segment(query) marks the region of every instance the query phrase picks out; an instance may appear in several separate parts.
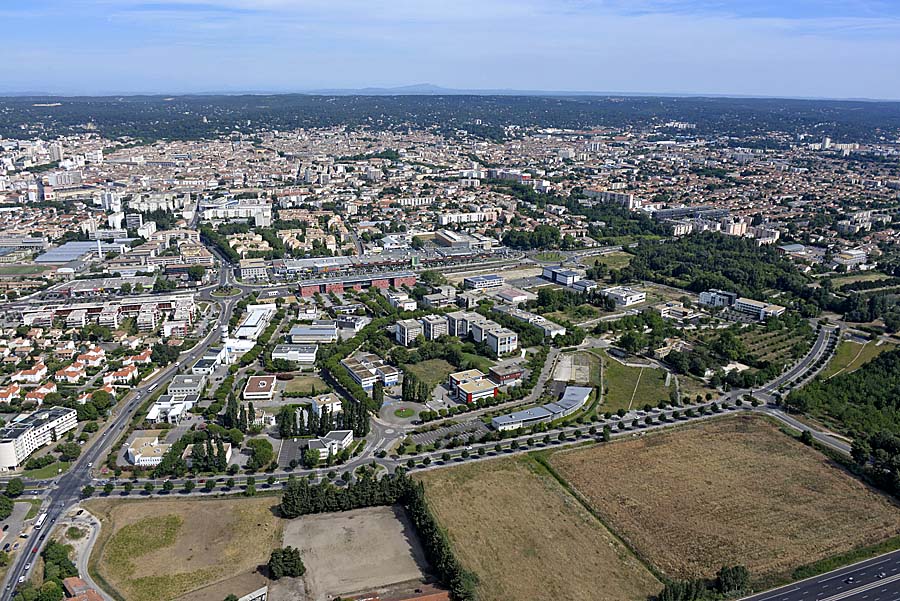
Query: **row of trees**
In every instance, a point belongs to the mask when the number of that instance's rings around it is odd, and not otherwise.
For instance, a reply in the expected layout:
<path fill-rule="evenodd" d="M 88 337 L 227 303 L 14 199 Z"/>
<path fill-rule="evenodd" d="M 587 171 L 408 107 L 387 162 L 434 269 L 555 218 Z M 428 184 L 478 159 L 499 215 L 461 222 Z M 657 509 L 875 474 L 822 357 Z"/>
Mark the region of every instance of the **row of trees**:
<path fill-rule="evenodd" d="M 676 580 L 666 582 L 663 591 L 656 597 L 657 601 L 695 601 L 727 598 L 739 593 L 748 591 L 750 584 L 750 571 L 744 566 L 739 565 L 735 566 L 723 566 L 717 573 L 715 578 L 711 580 L 702 579 Z"/>
<path fill-rule="evenodd" d="M 422 484 L 414 481 L 401 471 L 396 474 L 377 479 L 366 476 L 340 489 L 329 482 L 313 486 L 304 479 L 290 478 L 281 499 L 280 512 L 285 518 L 292 519 L 306 514 L 349 510 L 358 508 L 399 504 L 403 505 L 408 513 L 431 566 L 435 569 L 441 581 L 450 589 L 452 598 L 458 601 L 475 601 L 476 576 L 462 567 L 454 554 L 446 533 L 439 525 L 428 505 Z"/>

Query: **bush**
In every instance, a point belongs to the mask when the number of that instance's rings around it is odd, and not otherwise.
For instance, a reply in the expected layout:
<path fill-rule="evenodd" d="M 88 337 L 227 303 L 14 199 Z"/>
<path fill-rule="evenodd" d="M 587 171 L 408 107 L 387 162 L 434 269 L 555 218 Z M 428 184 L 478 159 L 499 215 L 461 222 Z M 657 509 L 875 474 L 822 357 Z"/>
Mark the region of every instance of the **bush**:
<path fill-rule="evenodd" d="M 289 546 L 282 548 L 273 550 L 267 565 L 270 577 L 275 580 L 285 577 L 299 577 L 304 575 L 306 570 L 301 558 L 299 549 Z"/>

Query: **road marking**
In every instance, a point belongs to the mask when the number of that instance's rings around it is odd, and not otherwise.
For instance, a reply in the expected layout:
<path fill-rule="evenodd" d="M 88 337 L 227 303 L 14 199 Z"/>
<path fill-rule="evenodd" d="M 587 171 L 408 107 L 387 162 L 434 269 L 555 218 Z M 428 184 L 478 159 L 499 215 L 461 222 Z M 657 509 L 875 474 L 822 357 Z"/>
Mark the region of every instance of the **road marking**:
<path fill-rule="evenodd" d="M 898 575 L 887 577 L 865 585 L 823 599 L 820 601 L 838 601 L 855 595 L 864 592 L 876 589 L 894 581 L 900 580 L 900 573 Z M 886 592 L 886 588 L 880 592 Z"/>

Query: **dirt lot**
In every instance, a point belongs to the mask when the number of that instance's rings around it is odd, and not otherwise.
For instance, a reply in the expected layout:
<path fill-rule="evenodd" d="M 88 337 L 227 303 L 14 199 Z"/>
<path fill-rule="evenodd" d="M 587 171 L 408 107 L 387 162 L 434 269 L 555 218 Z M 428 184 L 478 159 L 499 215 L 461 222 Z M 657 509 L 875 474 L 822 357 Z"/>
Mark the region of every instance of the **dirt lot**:
<path fill-rule="evenodd" d="M 428 472 L 421 476 L 437 518 L 448 530 L 461 561 L 480 577 L 479 600 L 484 601 L 508 601 L 512 599 L 534 599 L 537 590 L 540 598 L 594 601 L 646 600 L 648 595 L 657 593 L 662 587 L 641 563 L 551 477 L 526 457 L 482 462 Z"/>
<path fill-rule="evenodd" d="M 132 501 L 120 500 L 92 500 L 85 506 L 104 523 L 90 562 L 103 578 L 129 601 L 158 601 L 183 598 L 193 601 L 221 601 L 223 596 L 214 584 L 225 580 L 246 578 L 267 561 L 271 549 L 280 544 L 282 522 L 273 514 L 274 498 L 234 499 L 151 500 Z M 254 589 L 228 591 L 240 596 Z"/>
<path fill-rule="evenodd" d="M 427 580 L 424 554 L 404 510 L 399 507 L 375 507 L 338 513 L 310 515 L 286 522 L 284 532 L 284 544 L 299 548 L 307 569 L 305 581 L 310 601 L 323 601 L 353 593 L 369 592 L 402 582 L 413 581 L 420 583 Z M 297 599 L 293 596 L 284 599 Z"/>
<path fill-rule="evenodd" d="M 895 504 L 828 462 L 822 454 L 788 437 L 762 417 L 735 416 L 619 443 L 555 453 L 550 463 L 588 500 L 608 524 L 647 560 L 671 577 L 710 576 L 723 564 L 745 564 L 755 579 L 763 581 L 789 573 L 795 567 L 900 534 L 900 512 Z"/>

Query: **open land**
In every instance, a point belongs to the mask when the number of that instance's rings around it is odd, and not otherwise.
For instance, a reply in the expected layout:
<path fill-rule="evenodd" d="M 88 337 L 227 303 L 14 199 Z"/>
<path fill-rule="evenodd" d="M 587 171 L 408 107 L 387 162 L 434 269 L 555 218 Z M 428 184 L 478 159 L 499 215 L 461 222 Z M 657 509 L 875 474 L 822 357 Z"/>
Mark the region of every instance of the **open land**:
<path fill-rule="evenodd" d="M 135 500 L 98 499 L 87 502 L 86 507 L 103 522 L 102 530 L 91 556 L 91 569 L 128 601 L 159 601 L 183 598 L 195 601 L 214 601 L 222 599 L 213 584 L 234 579 L 245 579 L 267 561 L 270 551 L 280 544 L 282 524 L 273 512 L 274 500 L 270 498 L 229 499 Z M 204 595 L 200 590 L 210 586 L 210 595 Z M 188 597 L 182 597 L 193 591 L 199 591 Z"/>
<path fill-rule="evenodd" d="M 457 371 L 452 364 L 443 359 L 431 359 L 412 364 L 407 364 L 403 366 L 404 370 L 413 374 L 418 380 L 427 384 L 429 389 L 432 389 L 441 383 L 447 380 L 448 375 Z"/>
<path fill-rule="evenodd" d="M 329 387 L 322 379 L 317 376 L 296 376 L 285 383 L 285 392 L 292 393 L 300 393 L 304 394 L 311 393 L 314 386 L 317 393 L 322 393 L 328 391 Z"/>
<path fill-rule="evenodd" d="M 479 578 L 479 599 L 483 601 L 507 601 L 511 599 L 533 599 L 537 590 L 543 598 L 592 601 L 644 600 L 661 589 L 661 585 L 643 565 L 551 476 L 527 457 L 480 462 L 421 474 L 430 504 L 442 526 L 448 529 L 454 549 L 465 567 L 475 572 Z"/>
<path fill-rule="evenodd" d="M 745 564 L 757 582 L 782 579 L 797 567 L 900 534 L 900 513 L 896 504 L 829 462 L 825 456 L 791 438 L 764 418 L 743 416 L 720 419 L 615 444 L 560 452 L 551 456 L 551 464 L 596 511 L 609 526 L 649 562 L 670 577 L 710 577 L 723 565 Z"/>
<path fill-rule="evenodd" d="M 611 269 L 620 269 L 629 265 L 634 255 L 623 252 L 614 252 L 601 255 L 593 255 L 584 257 L 580 260 L 586 267 L 591 267 L 597 264 L 607 265 Z"/>
<path fill-rule="evenodd" d="M 371 591 L 405 582 L 420 584 L 429 580 L 424 552 L 406 513 L 401 507 L 374 507 L 337 513 L 309 515 L 286 522 L 284 532 L 284 545 L 298 547 L 307 569 L 305 580 L 308 598 L 314 601 L 326 601 L 341 595 Z"/>
<path fill-rule="evenodd" d="M 822 373 L 822 378 L 829 378 L 839 374 L 852 372 L 881 353 L 893 349 L 895 345 L 885 344 L 877 345 L 873 342 L 862 344 L 850 341 L 842 341 L 838 346 L 832 359 Z"/>
<path fill-rule="evenodd" d="M 627 410 L 642 407 L 646 404 L 655 406 L 662 400 L 669 400 L 669 388 L 666 384 L 666 373 L 663 369 L 634 367 L 625 365 L 603 353 L 603 358 L 605 369 L 606 386 L 608 390 L 598 410 L 605 412 L 616 412 L 619 408 Z"/>

